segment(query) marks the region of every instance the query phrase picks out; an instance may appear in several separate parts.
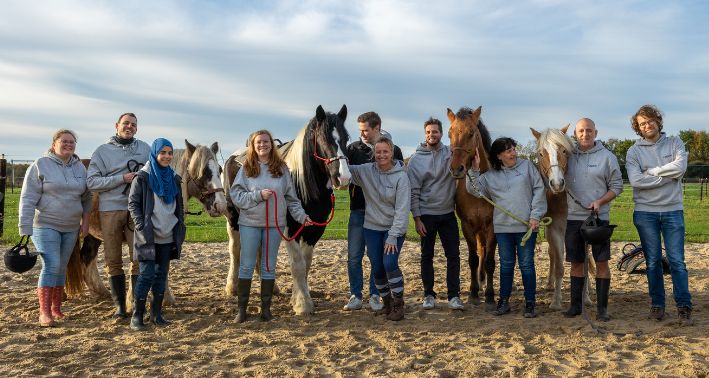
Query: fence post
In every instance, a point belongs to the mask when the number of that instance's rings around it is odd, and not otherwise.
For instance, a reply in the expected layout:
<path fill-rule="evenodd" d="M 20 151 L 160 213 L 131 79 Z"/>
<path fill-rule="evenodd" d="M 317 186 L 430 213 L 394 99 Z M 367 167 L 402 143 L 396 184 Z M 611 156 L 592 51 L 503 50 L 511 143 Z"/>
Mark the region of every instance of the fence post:
<path fill-rule="evenodd" d="M 7 166 L 6 161 L 4 154 L 0 158 L 0 237 L 4 236 L 3 235 L 4 225 L 5 201 L 6 177 Z"/>

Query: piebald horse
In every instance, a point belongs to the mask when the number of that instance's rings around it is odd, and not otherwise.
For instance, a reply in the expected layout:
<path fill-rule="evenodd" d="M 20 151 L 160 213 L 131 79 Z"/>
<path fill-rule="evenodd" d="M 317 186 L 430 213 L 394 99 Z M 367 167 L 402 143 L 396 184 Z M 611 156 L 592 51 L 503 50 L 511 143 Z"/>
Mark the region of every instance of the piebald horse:
<path fill-rule="evenodd" d="M 181 189 L 186 207 L 190 198 L 195 197 L 201 202 L 205 210 L 213 217 L 226 213 L 227 207 L 227 202 L 224 188 L 220 179 L 221 169 L 215 155 L 218 150 L 218 143 L 214 143 L 209 147 L 198 145 L 194 146 L 185 140 L 186 150 L 175 149 L 172 165 L 178 175 L 182 177 Z M 106 288 L 100 275 L 96 264 L 98 249 L 101 244 L 102 236 L 98 208 L 99 194 L 93 193 L 92 208 L 90 219 L 90 234 L 84 238 L 80 253 L 81 259 L 72 258 L 67 271 L 67 287 L 71 287 L 73 295 L 82 290 L 84 281 L 91 293 L 98 297 L 107 297 L 111 294 Z M 165 295 L 164 303 L 169 304 L 174 304 L 175 300 L 168 286 Z M 127 291 L 127 305 L 129 309 L 132 304 L 132 286 Z M 84 164 L 88 166 L 89 160 L 85 159 Z"/>
<path fill-rule="evenodd" d="M 311 220 L 318 223 L 324 223 L 328 221 L 334 206 L 333 188 L 345 187 L 349 184 L 350 173 L 344 154 L 349 139 L 349 135 L 344 125 L 347 115 L 347 109 L 344 104 L 338 114 L 327 113 L 321 106 L 317 107 L 315 115 L 299 132 L 294 140 L 281 146 L 279 150 L 289 168 L 298 196 Z M 296 315 L 310 315 L 314 310 L 314 304 L 310 295 L 308 279 L 314 247 L 324 233 L 325 227 L 317 225 L 303 228 L 302 232 L 293 240 L 286 243 L 288 251 L 293 281 L 291 304 Z M 227 229 L 229 235 L 230 265 L 225 289 L 227 294 L 232 296 L 236 294 L 240 253 L 240 245 L 238 221 L 238 211 L 229 198 L 228 202 Z M 225 162 L 223 178 L 224 186 L 228 191 L 243 161 L 244 155 L 233 154 Z M 292 238 L 301 227 L 288 213 L 286 237 Z"/>
<path fill-rule="evenodd" d="M 572 141 L 566 134 L 570 124 L 560 129 L 552 128 L 539 132 L 530 127 L 532 133 L 536 140 L 536 150 L 539 170 L 545 186 L 547 205 L 547 212 L 545 216 L 552 218 L 552 223 L 545 228 L 545 236 L 548 243 L 549 263 L 549 273 L 547 283 L 547 289 L 553 289 L 554 293 L 550 308 L 556 310 L 561 310 L 561 290 L 564 273 L 565 238 L 568 206 L 564 176 L 567 170 L 568 159 L 573 150 Z"/>
<path fill-rule="evenodd" d="M 466 172 L 471 166 L 473 157 L 477 151 L 481 159 L 480 170 L 484 172 L 490 169 L 488 154 L 491 144 L 490 134 L 480 118 L 481 112 L 481 106 L 474 110 L 463 107 L 455 114 L 447 108 L 447 115 L 451 125 L 449 132 L 452 154 L 450 166 L 450 174 L 457 179 L 457 186 L 455 198 L 456 210 L 469 251 L 469 265 L 471 272 L 469 303 L 480 304 L 479 292 L 484 279 L 486 281 L 485 296 L 485 302 L 488 309 L 494 308 L 495 300 L 494 296 L 493 275 L 495 268 L 495 249 L 497 245 L 493 227 L 493 206 L 483 200 L 468 193 L 465 186 L 465 178 Z"/>

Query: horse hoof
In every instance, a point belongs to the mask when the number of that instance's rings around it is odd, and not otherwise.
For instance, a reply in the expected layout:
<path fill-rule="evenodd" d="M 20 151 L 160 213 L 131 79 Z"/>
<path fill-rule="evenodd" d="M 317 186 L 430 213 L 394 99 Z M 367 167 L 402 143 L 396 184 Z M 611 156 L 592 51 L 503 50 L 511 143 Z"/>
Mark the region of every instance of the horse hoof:
<path fill-rule="evenodd" d="M 493 302 L 485 302 L 485 311 L 488 312 L 494 312 L 496 309 L 496 304 Z"/>
<path fill-rule="evenodd" d="M 549 308 L 553 310 L 562 310 L 562 308 L 561 304 L 557 303 L 554 303 L 550 304 Z"/>
<path fill-rule="evenodd" d="M 481 304 L 481 301 L 479 297 L 477 297 L 469 296 L 468 300 L 468 304 L 469 303 L 473 305 L 477 305 Z"/>

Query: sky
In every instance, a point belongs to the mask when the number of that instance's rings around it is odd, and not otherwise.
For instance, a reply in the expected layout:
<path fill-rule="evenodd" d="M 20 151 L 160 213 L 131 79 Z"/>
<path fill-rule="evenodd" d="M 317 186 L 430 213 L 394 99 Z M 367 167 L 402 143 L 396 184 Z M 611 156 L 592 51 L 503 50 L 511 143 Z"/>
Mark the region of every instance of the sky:
<path fill-rule="evenodd" d="M 347 127 L 354 142 L 358 137 L 356 116 L 367 111 L 378 111 L 384 127 L 408 157 L 423 140 L 423 122 L 430 116 L 440 119 L 447 130 L 446 110 L 482 106 L 482 118 L 494 137 L 511 136 L 523 144 L 532 138 L 529 128 L 561 127 L 582 117 L 592 117 L 599 130 L 599 138 L 637 138 L 630 128 L 630 116 L 644 103 L 656 104 L 665 114 L 665 131 L 672 135 L 687 129 L 706 130 L 709 113 L 709 2 L 703 1 L 310 1 L 304 0 L 267 1 L 29 1 L 2 0 L 0 24 L 0 150 L 9 160 L 36 159 L 49 148 L 53 131 L 65 127 L 78 133 L 77 154 L 88 159 L 95 148 L 114 134 L 118 115 L 130 111 L 138 114 L 138 138 L 150 143 L 157 137 L 165 137 L 181 148 L 184 138 L 193 143 L 209 144 L 218 140 L 224 156 L 244 147 L 249 132 L 269 128 L 279 140 L 289 140 L 312 118 L 318 105 L 335 114 L 344 103 L 348 108 Z"/>

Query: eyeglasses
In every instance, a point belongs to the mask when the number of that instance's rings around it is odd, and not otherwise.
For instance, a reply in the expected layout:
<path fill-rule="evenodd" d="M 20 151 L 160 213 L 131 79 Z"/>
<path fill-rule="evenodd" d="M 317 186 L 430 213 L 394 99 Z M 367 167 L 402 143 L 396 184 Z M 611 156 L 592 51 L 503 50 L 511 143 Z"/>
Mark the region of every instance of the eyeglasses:
<path fill-rule="evenodd" d="M 651 124 L 656 124 L 656 121 L 651 119 L 651 120 L 644 121 L 640 123 L 639 122 L 639 127 L 644 127 L 642 128 L 649 126 Z"/>

